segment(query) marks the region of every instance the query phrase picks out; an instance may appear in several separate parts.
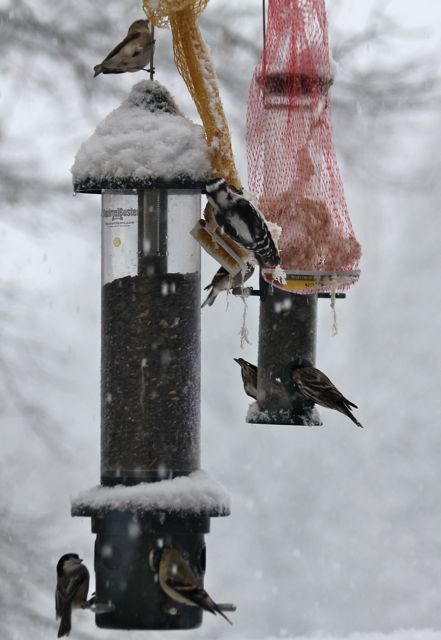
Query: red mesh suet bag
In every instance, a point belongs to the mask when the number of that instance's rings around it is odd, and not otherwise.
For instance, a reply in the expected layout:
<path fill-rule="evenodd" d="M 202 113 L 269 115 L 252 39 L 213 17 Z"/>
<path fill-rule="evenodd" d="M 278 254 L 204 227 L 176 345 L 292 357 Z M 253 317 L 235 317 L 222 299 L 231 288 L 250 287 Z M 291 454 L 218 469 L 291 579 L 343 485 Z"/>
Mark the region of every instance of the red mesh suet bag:
<path fill-rule="evenodd" d="M 287 275 L 287 288 L 298 292 L 333 291 L 345 289 L 357 279 L 361 249 L 351 226 L 332 140 L 332 131 L 329 92 L 332 82 L 329 53 L 326 13 L 323 0 L 269 0 L 266 40 L 264 51 L 255 71 L 249 93 L 247 117 L 247 153 L 250 191 L 258 195 L 260 207 L 267 219 L 283 227 L 279 242 L 282 266 Z M 268 272 L 265 277 L 272 280 Z"/>

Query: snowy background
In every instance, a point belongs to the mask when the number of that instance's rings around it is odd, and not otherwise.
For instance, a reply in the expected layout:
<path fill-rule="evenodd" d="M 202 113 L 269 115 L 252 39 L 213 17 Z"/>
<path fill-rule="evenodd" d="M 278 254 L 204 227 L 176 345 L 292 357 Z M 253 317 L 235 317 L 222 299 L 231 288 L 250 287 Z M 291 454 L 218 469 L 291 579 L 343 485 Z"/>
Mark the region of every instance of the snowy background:
<path fill-rule="evenodd" d="M 256 362 L 258 301 L 249 301 L 248 321 L 252 344 L 240 352 L 241 301 L 220 299 L 203 313 L 203 466 L 231 492 L 232 516 L 213 521 L 208 545 L 207 589 L 216 599 L 238 603 L 232 629 L 220 619 L 206 616 L 200 631 L 168 634 L 171 638 L 265 638 L 318 637 L 381 640 L 393 631 L 400 640 L 439 640 L 441 636 L 441 440 L 439 315 L 441 311 L 439 185 L 441 134 L 440 96 L 441 8 L 440 0 L 328 0 L 331 44 L 338 71 L 333 93 L 335 140 L 353 225 L 363 248 L 362 279 L 337 306 L 339 334 L 332 338 L 332 318 L 328 301 L 320 301 L 317 363 L 360 408 L 357 415 L 366 427 L 362 432 L 341 415 L 322 408 L 323 428 L 257 427 L 243 422 L 248 403 L 233 356 Z M 56 636 L 53 596 L 56 560 L 65 551 L 76 551 L 93 567 L 93 541 L 89 519 L 71 519 L 69 497 L 97 483 L 99 475 L 100 202 L 98 196 L 73 196 L 69 171 L 76 151 L 102 118 L 118 105 L 142 74 L 92 78 L 92 69 L 142 14 L 137 2 L 68 0 L 0 0 L 0 194 L 1 198 L 0 345 L 1 440 L 0 453 L 0 637 L 4 640 L 39 640 Z M 246 182 L 244 126 L 248 85 L 261 47 L 261 1 L 226 2 L 211 0 L 201 23 L 218 72 L 242 180 Z M 157 33 L 157 79 L 166 85 L 187 115 L 197 118 L 185 87 L 173 67 L 169 32 Z M 87 611 L 75 616 L 73 639 L 142 637 L 138 634 L 98 631 Z M 203 281 L 208 283 L 217 265 L 203 256 Z M 142 634 L 155 640 L 160 633 Z"/>

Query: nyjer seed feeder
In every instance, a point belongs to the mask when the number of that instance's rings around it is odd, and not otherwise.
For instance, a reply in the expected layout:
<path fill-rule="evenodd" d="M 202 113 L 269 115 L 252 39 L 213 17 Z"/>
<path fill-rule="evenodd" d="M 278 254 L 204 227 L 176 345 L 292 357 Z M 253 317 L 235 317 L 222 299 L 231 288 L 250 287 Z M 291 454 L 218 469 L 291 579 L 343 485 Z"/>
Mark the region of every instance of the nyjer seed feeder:
<path fill-rule="evenodd" d="M 198 578 L 203 579 L 205 568 L 204 534 L 209 531 L 210 517 L 229 514 L 228 498 L 220 486 L 200 469 L 200 250 L 190 232 L 201 215 L 201 187 L 212 175 L 206 142 L 201 128 L 185 119 L 164 87 L 150 80 L 135 85 L 127 99 L 98 126 L 94 134 L 80 146 L 72 171 L 75 192 L 101 194 L 102 224 L 101 468 L 100 485 L 79 495 L 72 503 L 72 516 L 91 516 L 95 536 L 96 603 L 109 605 L 108 610 L 97 607 L 96 624 L 101 627 L 120 629 L 181 629 L 198 627 L 202 619 L 202 610 L 174 602 L 163 592 L 158 583 L 158 558 L 164 546 L 178 549 Z"/>

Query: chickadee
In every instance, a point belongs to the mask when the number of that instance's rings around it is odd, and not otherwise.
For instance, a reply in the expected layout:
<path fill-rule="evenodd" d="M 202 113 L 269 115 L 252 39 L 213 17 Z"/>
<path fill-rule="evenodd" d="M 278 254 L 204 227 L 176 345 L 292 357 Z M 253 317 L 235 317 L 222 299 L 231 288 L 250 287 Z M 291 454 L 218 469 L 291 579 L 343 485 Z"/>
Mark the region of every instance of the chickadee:
<path fill-rule="evenodd" d="M 251 277 L 254 271 L 254 266 L 247 264 L 245 272 L 241 271 L 237 274 L 233 276 L 223 267 L 221 266 L 215 274 L 210 284 L 205 287 L 204 290 L 210 290 L 209 294 L 201 306 L 202 309 L 207 303 L 210 307 L 213 304 L 219 294 L 223 291 L 239 288 L 243 285 L 243 283 Z"/>
<path fill-rule="evenodd" d="M 172 548 L 167 548 L 162 551 L 159 566 L 159 583 L 164 592 L 171 598 L 179 603 L 191 606 L 198 606 L 207 611 L 215 615 L 218 613 L 223 617 L 231 624 L 231 622 L 224 613 L 222 609 L 229 610 L 235 610 L 234 605 L 219 605 L 214 602 L 203 588 L 200 582 L 177 550 Z"/>
<path fill-rule="evenodd" d="M 265 219 L 263 215 L 250 201 L 227 184 L 224 179 L 218 178 L 209 181 L 206 185 L 207 198 L 213 208 L 214 215 L 217 223 L 227 235 L 240 245 L 253 253 L 260 266 L 275 267 L 280 264 L 280 256 Z"/>
<path fill-rule="evenodd" d="M 258 370 L 257 366 L 250 363 L 242 358 L 233 358 L 239 364 L 241 368 L 241 372 L 244 388 L 246 394 L 254 399 L 257 399 L 257 384 Z"/>
<path fill-rule="evenodd" d="M 82 564 L 83 560 L 79 558 L 78 554 L 72 553 L 67 553 L 60 558 L 56 566 L 57 576 L 57 581 L 55 595 L 56 620 L 61 619 L 58 633 L 58 637 L 68 636 L 71 629 L 71 617 L 72 609 L 83 607 L 87 602 L 87 598 L 89 586 L 89 570 Z"/>
<path fill-rule="evenodd" d="M 137 20 L 129 27 L 127 35 L 107 56 L 102 63 L 94 66 L 94 78 L 101 73 L 106 74 L 114 74 L 128 72 L 135 72 L 144 69 L 146 65 L 150 62 L 154 47 L 155 41 L 148 20 Z"/>
<path fill-rule="evenodd" d="M 339 411 L 351 419 L 358 427 L 363 428 L 363 426 L 355 417 L 352 413 L 352 408 L 358 408 L 356 405 L 344 397 L 325 374 L 316 368 L 308 366 L 309 367 L 297 368 L 293 369 L 291 375 L 292 381 L 300 394 L 305 398 L 325 407 Z"/>

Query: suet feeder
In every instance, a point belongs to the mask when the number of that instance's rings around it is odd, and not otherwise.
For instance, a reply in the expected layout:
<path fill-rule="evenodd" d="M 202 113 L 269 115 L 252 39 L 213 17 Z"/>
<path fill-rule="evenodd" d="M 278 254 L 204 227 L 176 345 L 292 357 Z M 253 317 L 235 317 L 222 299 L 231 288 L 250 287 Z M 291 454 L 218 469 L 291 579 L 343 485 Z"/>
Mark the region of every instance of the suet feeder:
<path fill-rule="evenodd" d="M 289 371 L 295 366 L 314 366 L 317 296 L 335 297 L 357 281 L 361 249 L 352 229 L 333 145 L 329 93 L 333 80 L 329 52 L 326 14 L 324 0 L 293 0 L 289 5 L 283 0 L 268 0 L 268 22 L 263 53 L 254 73 L 249 94 L 247 118 L 247 148 L 250 190 L 258 195 L 261 212 L 283 229 L 279 243 L 282 267 L 286 274 L 286 284 L 276 281 L 271 270 L 262 270 L 259 344 L 257 405 L 248 413 L 250 422 L 309 425 L 320 424 L 317 413 L 290 388 Z"/>
<path fill-rule="evenodd" d="M 136 84 L 128 98 L 99 125 L 95 133 L 80 147 L 73 169 L 74 191 L 102 195 L 102 348 L 101 371 L 101 485 L 73 500 L 72 516 L 91 516 L 95 542 L 96 600 L 99 605 L 110 604 L 107 611 L 97 607 L 96 622 L 99 627 L 118 629 L 189 629 L 201 625 L 202 610 L 173 602 L 161 589 L 157 580 L 158 560 L 163 545 L 177 548 L 201 580 L 205 570 L 205 538 L 211 516 L 229 515 L 228 500 L 218 485 L 200 470 L 200 250 L 190 232 L 201 215 L 201 188 L 212 174 L 203 130 L 183 117 L 167 91 L 156 82 L 146 81 Z"/>

